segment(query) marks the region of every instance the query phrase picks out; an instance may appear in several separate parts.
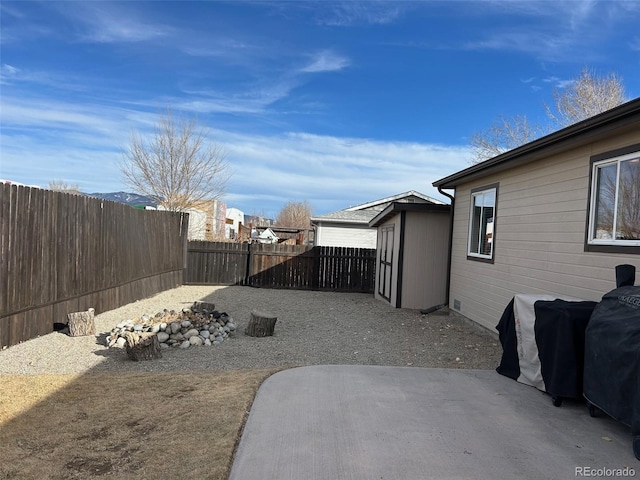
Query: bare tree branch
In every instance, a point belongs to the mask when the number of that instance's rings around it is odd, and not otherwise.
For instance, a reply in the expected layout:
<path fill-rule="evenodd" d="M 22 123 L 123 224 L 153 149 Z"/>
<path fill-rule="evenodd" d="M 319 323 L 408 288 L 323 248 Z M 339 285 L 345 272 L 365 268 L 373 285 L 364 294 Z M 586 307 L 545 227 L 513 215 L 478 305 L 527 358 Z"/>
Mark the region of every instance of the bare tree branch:
<path fill-rule="evenodd" d="M 564 90 L 556 90 L 552 93 L 555 101 L 555 112 L 547 104 L 545 107 L 547 114 L 561 128 L 565 127 L 611 109 L 627 101 L 622 80 L 614 72 L 605 76 L 601 76 L 585 67 L 577 78 Z"/>
<path fill-rule="evenodd" d="M 607 76 L 597 76 L 586 67 L 569 87 L 563 90 L 556 89 L 553 93 L 555 104 L 555 111 L 545 103 L 544 107 L 548 116 L 561 128 L 591 117 L 615 107 L 626 101 L 622 81 L 615 73 Z M 473 153 L 472 163 L 477 163 L 491 158 L 530 142 L 544 135 L 551 133 L 553 129 L 529 123 L 525 116 L 516 116 L 511 119 L 502 117 L 493 125 L 483 132 L 475 133 L 470 137 L 470 143 Z"/>
<path fill-rule="evenodd" d="M 539 126 L 533 125 L 527 120 L 526 116 L 517 116 L 512 119 L 504 117 L 500 117 L 499 121 L 484 132 L 474 133 L 470 138 L 470 143 L 473 151 L 474 159 L 474 163 L 486 160 L 494 157 L 519 146 L 534 140 L 544 133 L 543 129 Z"/>

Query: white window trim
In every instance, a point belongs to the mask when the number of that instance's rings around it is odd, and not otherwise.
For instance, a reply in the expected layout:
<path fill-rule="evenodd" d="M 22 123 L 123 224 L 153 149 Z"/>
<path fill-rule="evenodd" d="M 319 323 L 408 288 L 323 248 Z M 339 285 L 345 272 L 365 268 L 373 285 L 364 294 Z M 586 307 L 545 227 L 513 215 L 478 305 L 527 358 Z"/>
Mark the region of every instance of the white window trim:
<path fill-rule="evenodd" d="M 640 151 L 636 151 L 631 153 L 594 162 L 591 166 L 592 169 L 591 174 L 589 222 L 588 230 L 589 234 L 587 242 L 590 245 L 613 246 L 640 246 L 640 240 L 632 240 L 600 239 L 596 238 L 595 231 L 596 226 L 595 223 L 597 196 L 598 196 L 597 183 L 598 179 L 597 172 L 598 168 L 604 165 L 615 164 L 628 160 L 640 158 Z M 616 178 L 616 199 L 618 196 L 620 167 L 617 171 L 618 178 Z M 615 205 L 614 218 L 617 212 L 617 204 Z"/>
<path fill-rule="evenodd" d="M 484 260 L 493 260 L 495 251 L 495 219 L 497 212 L 497 204 L 498 186 L 488 186 L 488 187 L 472 191 L 471 194 L 469 209 L 468 232 L 467 256 Z M 473 206 L 475 197 L 493 191 L 494 193 L 494 207 L 493 225 L 491 254 L 487 255 L 474 252 L 471 251 L 472 238 L 473 218 L 474 211 Z"/>

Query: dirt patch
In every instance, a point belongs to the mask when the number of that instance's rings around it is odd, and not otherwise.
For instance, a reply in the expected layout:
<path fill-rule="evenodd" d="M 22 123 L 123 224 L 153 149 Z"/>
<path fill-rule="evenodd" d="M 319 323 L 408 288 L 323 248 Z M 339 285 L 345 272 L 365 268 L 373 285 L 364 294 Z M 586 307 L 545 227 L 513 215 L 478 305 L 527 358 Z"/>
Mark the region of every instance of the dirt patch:
<path fill-rule="evenodd" d="M 279 369 L 264 370 L 223 372 L 210 371 L 159 373 L 88 374 L 84 376 L 0 376 L 0 479 L 85 479 L 105 477 L 119 479 L 174 478 L 195 479 L 227 479 L 236 442 L 258 387 L 264 379 Z"/>

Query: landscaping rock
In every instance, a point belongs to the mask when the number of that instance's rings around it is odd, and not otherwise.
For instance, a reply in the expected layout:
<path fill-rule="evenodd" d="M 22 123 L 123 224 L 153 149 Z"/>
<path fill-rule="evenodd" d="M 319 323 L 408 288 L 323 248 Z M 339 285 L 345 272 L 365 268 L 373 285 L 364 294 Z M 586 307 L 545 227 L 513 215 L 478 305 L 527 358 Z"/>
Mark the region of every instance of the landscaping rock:
<path fill-rule="evenodd" d="M 110 347 L 124 348 L 126 344 L 126 334 L 134 332 L 138 334 L 156 334 L 160 349 L 167 349 L 171 347 L 187 349 L 192 346 L 204 346 L 219 345 L 230 335 L 237 330 L 237 326 L 226 312 L 213 311 L 213 304 L 195 302 L 191 308 L 184 308 L 179 313 L 165 309 L 154 316 L 144 315 L 134 321 L 123 321 L 117 324 L 106 338 L 106 344 Z"/>

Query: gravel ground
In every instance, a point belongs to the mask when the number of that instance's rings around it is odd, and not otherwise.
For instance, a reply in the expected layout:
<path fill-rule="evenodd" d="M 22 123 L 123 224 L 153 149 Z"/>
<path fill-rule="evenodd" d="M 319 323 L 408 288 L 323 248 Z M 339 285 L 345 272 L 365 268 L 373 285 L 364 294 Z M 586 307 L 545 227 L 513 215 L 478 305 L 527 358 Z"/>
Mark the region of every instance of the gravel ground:
<path fill-rule="evenodd" d="M 454 312 L 443 309 L 428 315 L 422 315 L 419 311 L 395 309 L 367 294 L 342 293 L 212 286 L 182 286 L 95 316 L 97 336 L 73 337 L 55 332 L 0 351 L 0 374 L 69 374 L 93 371 L 170 371 L 216 369 L 222 370 L 327 364 L 346 364 L 491 369 L 498 365 L 501 353 L 497 335 L 476 325 Z M 163 357 L 152 361 L 134 362 L 127 360 L 124 350 L 105 347 L 105 337 L 117 323 L 147 314 L 153 315 L 165 308 L 178 310 L 190 306 L 196 299 L 215 303 L 218 310 L 227 312 L 238 325 L 238 331 L 219 346 L 163 350 Z M 273 337 L 257 338 L 245 336 L 244 331 L 252 310 L 268 311 L 278 317 Z"/>

